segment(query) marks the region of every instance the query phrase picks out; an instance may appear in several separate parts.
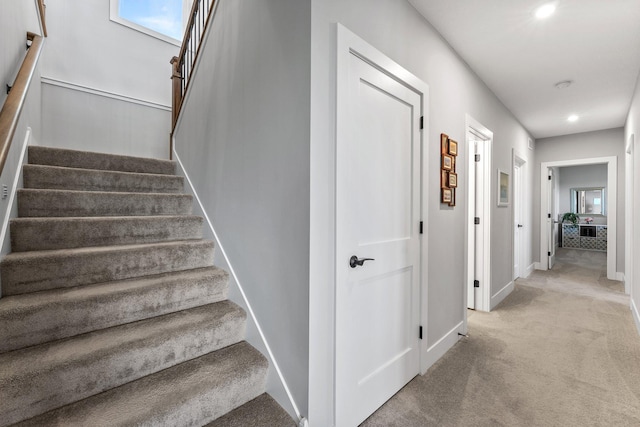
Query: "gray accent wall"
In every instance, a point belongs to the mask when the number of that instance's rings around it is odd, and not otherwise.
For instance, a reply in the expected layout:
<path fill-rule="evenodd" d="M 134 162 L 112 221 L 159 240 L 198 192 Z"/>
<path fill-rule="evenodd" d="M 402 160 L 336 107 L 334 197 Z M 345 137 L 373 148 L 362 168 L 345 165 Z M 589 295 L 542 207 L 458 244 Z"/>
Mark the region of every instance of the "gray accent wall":
<path fill-rule="evenodd" d="M 309 358 L 309 172 L 310 2 L 295 0 L 254 1 L 233 0 L 219 2 L 215 21 L 200 54 L 201 61 L 191 83 L 190 91 L 183 106 L 183 119 L 176 131 L 176 151 L 215 229 L 241 285 L 245 292 L 297 405 L 303 414 L 307 414 Z M 216 258 L 222 257 L 218 247 Z"/>
<path fill-rule="evenodd" d="M 534 171 L 535 175 L 532 195 L 533 199 L 533 256 L 535 261 L 540 262 L 540 196 L 540 171 L 541 163 L 548 162 L 613 156 L 617 157 L 617 232 L 616 236 L 617 249 L 616 272 L 624 272 L 624 256 L 625 226 L 624 222 L 625 208 L 625 182 L 624 147 L 624 128 L 619 128 L 575 134 L 536 140 L 535 161 Z"/>

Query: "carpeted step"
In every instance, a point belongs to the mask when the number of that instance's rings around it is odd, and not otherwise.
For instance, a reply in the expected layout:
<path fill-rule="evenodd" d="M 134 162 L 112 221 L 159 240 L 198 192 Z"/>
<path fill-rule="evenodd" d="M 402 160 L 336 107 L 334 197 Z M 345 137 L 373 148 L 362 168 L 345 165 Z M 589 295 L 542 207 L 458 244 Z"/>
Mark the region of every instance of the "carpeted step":
<path fill-rule="evenodd" d="M 75 168 L 145 173 L 160 174 L 166 174 L 170 175 L 175 174 L 176 166 L 175 161 L 108 154 L 46 147 L 35 146 L 28 146 L 28 164 L 35 164 Z"/>
<path fill-rule="evenodd" d="M 78 402 L 46 413 L 19 424 L 17 426 L 96 426 L 193 426 L 206 424 L 263 393 L 265 388 L 268 363 L 260 353 L 244 341 L 197 358 Z"/>
<path fill-rule="evenodd" d="M 170 175 L 94 170 L 41 165 L 33 165 L 25 164 L 23 170 L 24 188 L 73 190 L 123 192 L 158 193 L 181 193 L 184 188 L 184 177 Z"/>
<path fill-rule="evenodd" d="M 228 273 L 216 267 L 211 267 L 125 280 L 11 296 L 0 299 L 0 353 L 128 323 L 220 301 L 227 299 L 228 289 Z"/>
<path fill-rule="evenodd" d="M 182 241 L 148 244 L 83 248 L 43 251 L 20 252 L 8 254 L 0 264 L 0 271 L 2 282 L 2 295 L 11 295 L 125 279 L 150 275 L 213 266 L 213 242 L 200 240 Z"/>
<path fill-rule="evenodd" d="M 3 397 L 0 401 L 0 419 L 7 424 L 26 419 L 94 395 L 241 341 L 245 330 L 246 313 L 239 307 L 227 300 L 218 303 L 195 308 L 74 337 L 0 355 L 0 382 L 3 386 Z"/>
<path fill-rule="evenodd" d="M 268 394 L 265 393 L 237 408 L 225 415 L 206 425 L 205 427 L 245 427 L 249 426 L 254 427 L 297 427 L 296 423 L 282 407 Z"/>
<path fill-rule="evenodd" d="M 11 220 L 11 240 L 13 252 L 62 249 L 82 247 L 120 245 L 194 239 L 202 238 L 203 217 L 182 215 L 184 216 L 145 216 L 111 217 L 18 218 Z"/>
<path fill-rule="evenodd" d="M 184 194 L 126 193 L 118 192 L 98 192 L 58 190 L 22 189 L 18 192 L 18 217 L 71 217 L 94 216 L 129 216 L 152 215 L 190 215 L 192 211 L 192 196 Z"/>

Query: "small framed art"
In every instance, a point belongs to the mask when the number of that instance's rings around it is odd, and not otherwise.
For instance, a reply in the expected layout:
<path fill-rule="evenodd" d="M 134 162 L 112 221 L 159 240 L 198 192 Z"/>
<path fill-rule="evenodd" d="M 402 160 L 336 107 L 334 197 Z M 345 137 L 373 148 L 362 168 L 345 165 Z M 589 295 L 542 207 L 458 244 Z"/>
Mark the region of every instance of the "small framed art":
<path fill-rule="evenodd" d="M 453 156 L 457 156 L 458 154 L 458 144 L 456 141 L 449 139 L 448 154 Z"/>
<path fill-rule="evenodd" d="M 497 206 L 502 207 L 507 207 L 509 204 L 509 195 L 510 191 L 509 184 L 509 174 L 498 169 L 498 175 L 497 179 L 498 183 L 497 196 Z"/>
<path fill-rule="evenodd" d="M 444 170 L 451 171 L 453 168 L 453 157 L 449 155 L 443 153 L 442 158 L 442 169 Z"/>
<path fill-rule="evenodd" d="M 452 188 L 456 188 L 457 186 L 457 173 L 451 172 L 449 172 L 447 181 L 448 183 L 448 187 Z"/>
<path fill-rule="evenodd" d="M 444 203 L 449 204 L 453 201 L 452 189 L 448 188 L 445 188 L 441 189 L 441 203 Z"/>

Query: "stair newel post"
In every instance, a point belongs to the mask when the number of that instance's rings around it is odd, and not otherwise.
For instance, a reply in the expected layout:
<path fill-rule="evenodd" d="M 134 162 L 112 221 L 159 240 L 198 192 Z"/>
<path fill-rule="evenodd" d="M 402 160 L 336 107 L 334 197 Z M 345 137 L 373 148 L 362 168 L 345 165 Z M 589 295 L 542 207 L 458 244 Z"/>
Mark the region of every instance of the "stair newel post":
<path fill-rule="evenodd" d="M 172 69 L 172 123 L 170 139 L 170 149 L 169 158 L 172 159 L 173 145 L 173 135 L 179 112 L 180 105 L 182 101 L 182 76 L 179 57 L 175 56 L 171 59 Z"/>

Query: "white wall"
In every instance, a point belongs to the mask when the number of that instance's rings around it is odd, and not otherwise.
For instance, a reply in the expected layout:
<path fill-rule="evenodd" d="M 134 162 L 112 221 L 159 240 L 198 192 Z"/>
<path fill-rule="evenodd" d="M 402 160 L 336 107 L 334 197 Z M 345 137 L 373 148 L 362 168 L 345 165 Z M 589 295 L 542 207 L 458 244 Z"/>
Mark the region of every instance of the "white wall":
<path fill-rule="evenodd" d="M 171 71 L 170 58 L 178 54 L 178 47 L 109 20 L 109 0 L 47 0 L 47 13 L 48 45 L 43 57 L 42 76 L 46 86 L 43 93 L 44 144 L 57 147 L 76 148 L 155 157 L 169 157 L 169 147 L 171 91 Z M 106 135 L 94 132 L 93 126 L 110 129 Z M 145 140 L 137 139 L 144 134 Z M 123 110 L 127 114 L 121 117 Z"/>
<path fill-rule="evenodd" d="M 230 0 L 220 2 L 211 32 L 201 53 L 201 63 L 195 73 L 184 105 L 182 118 L 176 130 L 176 151 L 214 227 L 253 309 L 300 411 L 307 413 L 309 341 L 308 313 L 309 301 L 309 169 L 310 3 L 298 0 L 255 1 Z"/>
<path fill-rule="evenodd" d="M 571 188 L 580 188 L 601 187 L 605 188 L 605 199 L 607 196 L 607 164 L 600 164 L 598 165 L 588 165 L 564 167 L 559 167 L 559 213 L 562 214 L 567 212 L 571 212 Z M 594 223 L 601 223 L 606 224 L 606 218 L 601 221 L 594 218 Z"/>
<path fill-rule="evenodd" d="M 465 257 L 464 233 L 467 189 L 459 186 L 457 194 L 458 205 L 453 209 L 439 204 L 439 134 L 445 133 L 460 142 L 458 165 L 466 165 L 468 155 L 464 146 L 465 114 L 469 114 L 494 133 L 492 180 L 497 174 L 496 169 L 512 171 L 512 147 L 525 156 L 530 166 L 534 158 L 527 146 L 529 135 L 513 116 L 467 66 L 433 28 L 407 1 L 391 0 L 312 0 L 311 81 L 311 128 L 310 319 L 310 421 L 313 426 L 333 426 L 333 365 L 334 349 L 331 333 L 334 321 L 334 287 L 335 267 L 334 214 L 335 158 L 336 22 L 340 23 L 421 79 L 429 86 L 429 127 L 425 146 L 432 150 L 426 170 L 429 188 L 423 196 L 429 200 L 429 221 L 427 225 L 428 257 L 422 263 L 428 270 L 428 317 L 425 321 L 427 346 L 437 351 L 441 342 L 446 348 L 457 340 L 457 330 L 463 326 L 466 287 L 463 269 Z M 497 208 L 495 191 L 491 196 L 492 216 L 492 296 L 512 281 L 512 259 L 513 229 L 502 225 L 512 223 L 512 208 Z M 467 182 L 466 173 L 460 166 L 458 183 Z M 527 184 L 531 189 L 533 166 L 528 168 Z"/>
<path fill-rule="evenodd" d="M 40 34 L 40 29 L 35 1 L 23 0 L 19 1 L 3 1 L 0 5 L 0 109 L 4 102 L 7 96 L 6 91 L 6 85 L 13 85 L 15 76 L 26 54 L 26 33 L 29 32 Z"/>
<path fill-rule="evenodd" d="M 533 200 L 533 213 L 540 213 L 540 163 L 558 161 L 615 156 L 618 158 L 617 169 L 618 174 L 617 181 L 617 230 L 616 237 L 617 241 L 616 250 L 617 254 L 616 267 L 616 272 L 624 272 L 624 253 L 625 231 L 624 220 L 625 192 L 624 179 L 625 175 L 624 158 L 624 130 L 620 128 L 596 131 L 536 140 L 535 163 L 535 176 L 532 196 Z M 539 215 L 534 214 L 533 228 L 533 254 L 535 261 L 539 262 L 540 252 L 540 219 Z"/>
<path fill-rule="evenodd" d="M 637 222 L 638 213 L 640 213 L 640 107 L 640 76 L 639 76 L 625 125 L 624 132 L 624 143 L 627 144 L 630 140 L 634 140 L 632 155 L 626 155 L 626 162 L 633 162 L 633 176 L 628 176 L 627 180 L 632 182 L 633 191 L 634 193 L 632 199 L 628 203 L 632 203 L 634 216 L 632 220 Z M 630 236 L 633 256 L 632 263 L 628 268 L 632 269 L 631 275 L 632 279 L 630 284 L 631 302 L 631 306 L 637 328 L 640 334 L 640 266 L 637 261 L 640 254 L 640 226 L 633 226 L 633 236 Z"/>

